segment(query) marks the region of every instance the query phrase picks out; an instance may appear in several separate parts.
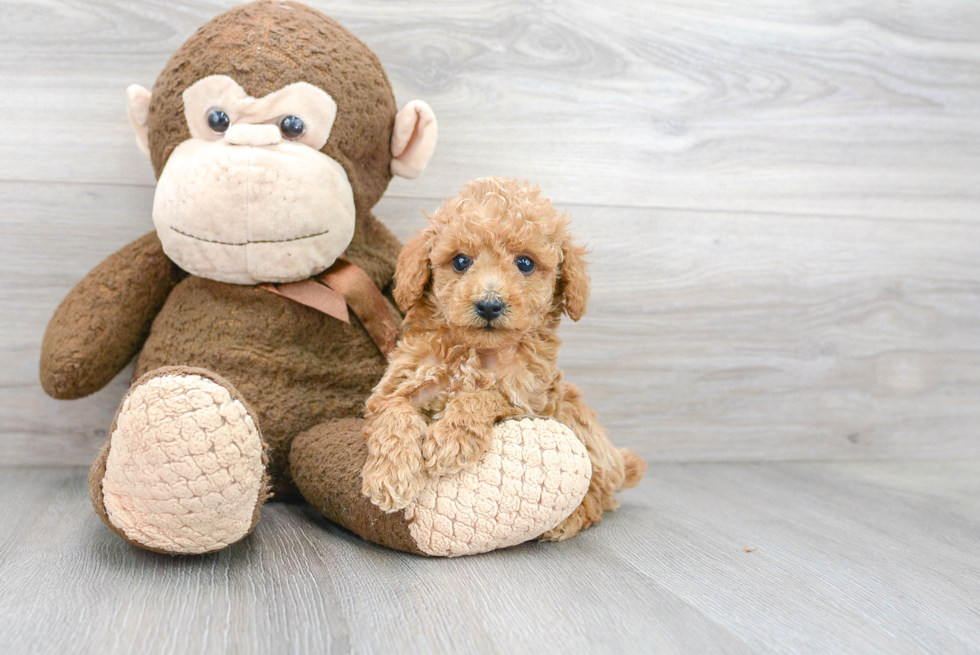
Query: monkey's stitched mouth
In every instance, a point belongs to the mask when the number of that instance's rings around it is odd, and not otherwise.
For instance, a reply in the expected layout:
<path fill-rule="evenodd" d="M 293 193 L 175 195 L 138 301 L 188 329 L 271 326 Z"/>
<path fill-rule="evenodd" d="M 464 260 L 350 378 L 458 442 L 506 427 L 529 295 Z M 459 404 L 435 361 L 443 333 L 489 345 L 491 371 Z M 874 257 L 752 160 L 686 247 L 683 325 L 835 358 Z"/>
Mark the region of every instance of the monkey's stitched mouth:
<path fill-rule="evenodd" d="M 243 246 L 252 244 L 284 243 L 313 238 L 327 234 L 330 230 L 325 230 L 319 233 L 286 239 L 278 240 L 256 240 L 241 242 L 228 242 L 206 239 L 184 232 L 170 225 L 170 229 L 179 234 L 203 242 L 221 245 L 238 246 Z"/>

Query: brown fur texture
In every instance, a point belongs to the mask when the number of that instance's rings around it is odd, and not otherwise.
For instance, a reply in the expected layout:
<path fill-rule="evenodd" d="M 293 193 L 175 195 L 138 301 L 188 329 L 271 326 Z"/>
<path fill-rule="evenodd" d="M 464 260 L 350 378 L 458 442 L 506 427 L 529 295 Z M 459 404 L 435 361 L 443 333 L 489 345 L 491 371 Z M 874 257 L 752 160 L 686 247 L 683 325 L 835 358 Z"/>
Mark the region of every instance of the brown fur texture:
<path fill-rule="evenodd" d="M 556 361 L 560 344 L 556 331 L 563 311 L 576 320 L 585 312 L 589 291 L 583 248 L 572 242 L 566 215 L 558 213 L 537 187 L 504 178 L 485 178 L 468 184 L 431 217 L 430 225 L 404 248 L 397 267 L 395 296 L 406 315 L 404 333 L 391 357 L 387 372 L 367 402 L 365 435 L 368 441 L 368 457 L 363 472 L 363 492 L 385 512 L 403 509 L 414 499 L 429 475 L 452 474 L 479 460 L 486 451 L 494 423 L 509 417 L 527 415 L 554 418 L 568 425 L 587 448 L 593 467 L 591 486 L 582 504 L 567 520 L 541 538 L 557 540 L 570 537 L 601 519 L 602 511 L 616 509 L 615 491 L 638 483 L 646 466 L 633 452 L 614 448 L 577 388 L 564 382 Z M 475 307 L 489 297 L 501 303 L 505 310 L 492 320 L 479 315 Z M 523 257 L 534 261 L 534 271 L 519 271 L 515 261 Z M 454 270 L 453 260 L 463 254 L 471 263 L 465 271 Z"/>
<path fill-rule="evenodd" d="M 185 274 L 165 255 L 156 234 L 149 234 L 119 251 L 89 273 L 65 298 L 49 325 L 42 345 L 41 376 L 43 387 L 56 398 L 79 398 L 101 389 L 138 353 L 135 378 L 164 366 L 190 366 L 205 369 L 227 380 L 251 405 L 270 450 L 270 476 L 280 499 L 295 494 L 287 464 L 292 437 L 326 420 L 362 416 L 364 401 L 383 373 L 386 360 L 355 315 L 348 324 L 260 288 L 223 283 Z M 213 74 L 228 74 L 258 97 L 292 82 L 305 81 L 328 91 L 339 105 L 331 135 L 322 151 L 342 164 L 352 184 L 357 215 L 355 235 L 344 256 L 363 269 L 382 291 L 391 283 L 401 243 L 369 212 L 390 181 L 390 140 L 396 111 L 392 89 L 378 59 L 363 43 L 329 17 L 298 3 L 262 1 L 234 8 L 205 25 L 176 52 L 155 84 L 148 123 L 151 158 L 158 175 L 175 147 L 189 135 L 183 111 L 181 91 L 200 78 Z M 393 318 L 401 320 L 393 301 L 389 300 Z"/>
<path fill-rule="evenodd" d="M 139 351 L 148 335 L 154 319 L 184 274 L 165 255 L 155 233 L 150 233 L 126 246 L 100 264 L 87 275 L 60 304 L 50 322 L 43 341 L 40 364 L 41 385 L 49 395 L 58 399 L 75 399 L 91 394 L 108 384 Z"/>
<path fill-rule="evenodd" d="M 195 366 L 217 372 L 247 398 L 270 449 L 270 470 L 274 490 L 283 498 L 295 493 L 288 469 L 289 446 L 294 436 L 318 424 L 335 418 L 362 417 L 364 400 L 385 370 L 385 359 L 356 316 L 352 314 L 348 324 L 308 307 L 256 287 L 226 284 L 191 276 L 177 286 L 158 315 L 137 362 L 136 377 L 162 366 Z M 399 317 L 392 303 L 393 319 Z"/>
<path fill-rule="evenodd" d="M 365 44 L 337 22 L 314 9 L 298 3 L 261 0 L 232 9 L 206 23 L 175 52 L 154 85 L 148 121 L 152 162 L 158 176 L 174 148 L 189 137 L 181 95 L 188 86 L 209 75 L 229 75 L 253 97 L 262 97 L 291 83 L 308 82 L 327 92 L 337 102 L 338 112 L 329 137 L 321 152 L 342 164 L 353 186 L 357 209 L 368 210 L 380 199 L 390 180 L 390 143 L 397 108 L 390 83 L 376 55 Z"/>
<path fill-rule="evenodd" d="M 367 445 L 363 437 L 364 423 L 363 419 L 343 419 L 321 424 L 294 438 L 290 455 L 292 478 L 307 502 L 326 517 L 370 541 L 394 549 L 417 554 L 424 554 L 413 539 L 402 513 L 388 514 L 379 509 L 360 493 L 360 471 L 367 457 Z"/>
<path fill-rule="evenodd" d="M 384 255 L 400 248 L 397 240 L 370 212 L 390 183 L 390 144 L 397 107 L 390 83 L 376 55 L 360 40 L 331 18 L 301 3 L 262 0 L 234 8 L 206 23 L 175 52 L 154 84 L 148 119 L 150 155 L 156 175 L 160 175 L 172 151 L 189 137 L 181 95 L 186 88 L 206 76 L 223 74 L 234 78 L 252 97 L 261 97 L 294 82 L 308 82 L 329 93 L 339 108 L 328 140 L 320 151 L 343 166 L 353 190 L 356 212 L 356 233 L 347 251 L 377 281 L 390 275 Z"/>

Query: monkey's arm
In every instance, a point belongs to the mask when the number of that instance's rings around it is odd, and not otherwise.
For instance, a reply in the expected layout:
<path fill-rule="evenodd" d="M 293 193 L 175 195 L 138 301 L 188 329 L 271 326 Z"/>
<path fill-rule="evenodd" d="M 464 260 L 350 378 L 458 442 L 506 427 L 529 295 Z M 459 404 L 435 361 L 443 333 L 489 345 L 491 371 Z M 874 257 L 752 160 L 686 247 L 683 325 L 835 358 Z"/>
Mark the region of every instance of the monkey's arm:
<path fill-rule="evenodd" d="M 40 375 L 43 388 L 50 396 L 60 399 L 80 398 L 99 390 L 111 381 L 139 351 L 148 335 L 151 324 L 171 291 L 184 274 L 165 254 L 156 233 L 151 233 L 126 246 L 102 262 L 74 287 L 58 307 L 46 330 L 41 349 Z"/>

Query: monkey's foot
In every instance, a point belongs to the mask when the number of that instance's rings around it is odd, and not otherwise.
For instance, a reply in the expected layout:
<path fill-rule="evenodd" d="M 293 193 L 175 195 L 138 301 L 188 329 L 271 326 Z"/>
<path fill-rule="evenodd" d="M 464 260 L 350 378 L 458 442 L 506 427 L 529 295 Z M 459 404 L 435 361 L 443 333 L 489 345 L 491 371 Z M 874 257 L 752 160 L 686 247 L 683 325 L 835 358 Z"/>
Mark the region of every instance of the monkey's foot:
<path fill-rule="evenodd" d="M 554 420 L 528 418 L 501 422 L 495 426 L 488 451 L 476 466 L 451 475 L 431 478 L 415 500 L 405 511 L 410 531 L 423 552 L 430 555 L 453 556 L 479 553 L 522 543 L 554 528 L 579 506 L 589 486 L 591 475 L 591 463 L 585 447 L 568 427 Z"/>
<path fill-rule="evenodd" d="M 90 474 L 90 492 L 97 511 L 111 528 L 129 542 L 149 550 L 171 554 L 200 554 L 220 550 L 250 534 L 259 517 L 259 510 L 268 495 L 265 448 L 258 427 L 243 398 L 227 381 L 203 369 L 169 367 L 152 371 L 136 382 L 121 403 L 108 441 Z"/>
<path fill-rule="evenodd" d="M 429 477 L 419 495 L 401 512 L 386 514 L 361 494 L 360 471 L 368 454 L 361 420 L 343 419 L 319 425 L 294 439 L 289 457 L 294 480 L 306 500 L 325 516 L 372 541 L 393 548 L 424 555 L 453 557 L 481 553 L 529 541 L 556 527 L 581 504 L 591 481 L 592 467 L 586 448 L 566 425 L 550 419 L 507 420 L 495 425 L 489 449 L 478 463 L 451 475 Z"/>

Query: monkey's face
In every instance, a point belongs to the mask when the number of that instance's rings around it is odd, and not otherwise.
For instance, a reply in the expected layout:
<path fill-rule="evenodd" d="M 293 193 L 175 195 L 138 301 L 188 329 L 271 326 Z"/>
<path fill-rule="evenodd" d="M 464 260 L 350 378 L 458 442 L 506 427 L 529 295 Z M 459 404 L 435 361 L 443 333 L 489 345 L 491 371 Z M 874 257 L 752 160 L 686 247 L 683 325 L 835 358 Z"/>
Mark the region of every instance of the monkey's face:
<path fill-rule="evenodd" d="M 294 83 L 262 98 L 251 98 L 230 76 L 218 75 L 204 78 L 183 91 L 184 111 L 191 137 L 174 148 L 160 176 L 153 207 L 153 219 L 166 254 L 182 268 L 195 275 L 230 283 L 288 282 L 303 279 L 327 269 L 344 252 L 354 234 L 355 210 L 352 187 L 342 166 L 321 152 L 336 118 L 337 105 L 327 93 L 307 83 Z"/>
<path fill-rule="evenodd" d="M 262 0 L 235 7 L 203 26 L 174 53 L 151 91 L 136 84 L 127 89 L 129 118 L 141 150 L 150 157 L 159 180 L 152 214 L 166 254 L 189 273 L 230 283 L 290 282 L 316 274 L 331 266 L 352 242 L 363 250 L 373 227 L 360 232 L 360 222 L 381 196 L 393 174 L 412 179 L 423 173 L 438 138 L 435 116 L 426 103 L 413 100 L 398 111 L 390 84 L 378 59 L 361 41 L 333 20 L 300 3 Z"/>

